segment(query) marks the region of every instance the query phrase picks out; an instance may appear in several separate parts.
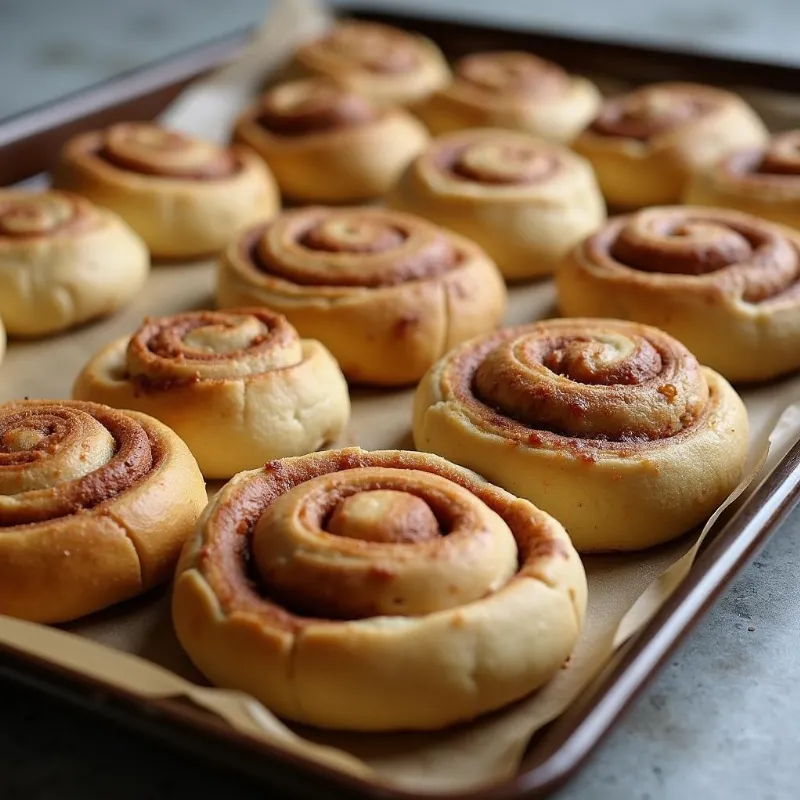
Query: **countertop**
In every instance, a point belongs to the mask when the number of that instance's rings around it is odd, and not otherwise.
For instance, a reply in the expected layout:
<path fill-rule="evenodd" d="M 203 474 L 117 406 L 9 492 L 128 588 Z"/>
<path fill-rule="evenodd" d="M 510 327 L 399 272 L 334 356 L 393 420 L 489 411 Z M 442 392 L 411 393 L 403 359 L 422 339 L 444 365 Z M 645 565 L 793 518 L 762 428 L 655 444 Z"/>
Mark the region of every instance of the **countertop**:
<path fill-rule="evenodd" d="M 800 700 L 800 662 L 796 656 L 800 632 L 800 508 L 778 530 L 762 553 L 746 568 L 597 751 L 581 773 L 556 796 L 561 800 L 638 798 L 644 800 L 707 798 L 775 800 L 796 797 L 800 771 L 796 748 Z M 135 3 L 71 0 L 68 13 L 60 0 L 0 0 L 0 118 L 252 22 L 264 15 L 265 0 L 139 0 Z M 267 797 L 268 793 L 244 780 L 14 685 L 0 681 L 0 796 L 5 800 L 62 800 L 218 798 L 245 800 Z M 668 0 L 646 3 L 636 0 L 565 0 L 551 4 L 506 0 L 383 1 L 371 5 L 413 7 L 429 14 L 445 11 L 501 24 L 539 25 L 633 39 L 650 39 L 787 61 L 799 61 L 795 35 L 800 28 L 800 3 L 789 0 L 753 3 L 748 0 Z"/>

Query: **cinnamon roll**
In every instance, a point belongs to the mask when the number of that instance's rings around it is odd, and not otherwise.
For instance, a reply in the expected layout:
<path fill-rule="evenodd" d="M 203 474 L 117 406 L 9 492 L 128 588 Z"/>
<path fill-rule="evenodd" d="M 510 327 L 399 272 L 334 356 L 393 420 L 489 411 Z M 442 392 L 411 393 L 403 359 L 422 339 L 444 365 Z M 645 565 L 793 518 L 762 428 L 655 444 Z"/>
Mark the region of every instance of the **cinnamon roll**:
<path fill-rule="evenodd" d="M 415 213 L 472 239 L 491 256 L 506 279 L 515 280 L 551 274 L 570 249 L 605 221 L 605 206 L 590 165 L 560 145 L 545 143 L 529 134 L 498 129 L 480 129 L 444 135 L 433 142 L 425 152 L 414 160 L 387 199 L 389 207 Z"/>
<path fill-rule="evenodd" d="M 11 336 L 36 336 L 54 333 L 113 312 L 131 300 L 144 284 L 149 271 L 149 257 L 144 243 L 116 214 L 95 206 L 85 198 L 59 191 L 31 192 L 7 189 L 0 191 L 0 313 Z"/>
<path fill-rule="evenodd" d="M 586 608 L 586 580 L 582 565 L 561 525 L 531 504 L 507 494 L 472 473 L 429 454 L 352 448 L 271 462 L 261 469 L 236 475 L 211 502 L 180 562 L 173 597 L 173 619 L 178 637 L 191 659 L 215 684 L 249 693 L 281 717 L 325 728 L 376 731 L 441 728 L 506 705 L 544 684 L 560 669 L 576 643 Z"/>
<path fill-rule="evenodd" d="M 613 316 L 658 326 L 684 342 L 701 361 L 733 381 L 766 380 L 800 368 L 800 234 L 739 212 L 695 207 L 650 208 L 612 221 L 573 250 L 559 270 L 556 278 L 560 309 L 567 316 Z"/>
<path fill-rule="evenodd" d="M 434 361 L 458 342 L 496 327 L 504 315 L 506 291 L 496 266 L 476 244 L 413 216 L 374 208 L 331 209 L 311 207 L 283 213 L 275 221 L 249 229 L 225 251 L 220 265 L 218 295 L 220 306 L 263 305 L 285 314 L 302 335 L 318 339 L 331 349 L 350 381 L 380 385 L 402 385 L 416 382 Z"/>
<path fill-rule="evenodd" d="M 678 201 L 693 174 L 710 166 L 727 153 L 740 148 L 759 147 L 766 142 L 768 135 L 766 128 L 753 109 L 735 94 L 708 86 L 685 83 L 661 83 L 646 86 L 606 101 L 594 121 L 574 143 L 575 150 L 591 162 L 597 174 L 601 188 L 609 204 L 621 208 L 635 208 Z"/>
<path fill-rule="evenodd" d="M 414 110 L 434 135 L 473 127 L 500 127 L 525 131 L 557 142 L 570 143 L 593 118 L 600 104 L 600 95 L 596 86 L 585 78 L 570 75 L 557 65 L 525 52 L 500 51 L 475 53 L 460 59 L 455 66 L 452 82 L 436 91 L 425 101 L 418 104 Z"/>
<path fill-rule="evenodd" d="M 206 502 L 205 485 L 196 463 L 182 441 L 162 423 L 144 415 L 89 403 L 39 400 L 0 404 L 0 614 L 48 623 L 68 621 L 129 598 L 171 578 L 183 544 L 190 535 Z"/>
<path fill-rule="evenodd" d="M 374 23 L 347 20 L 336 23 L 327 34 L 300 47 L 295 54 L 292 65 L 296 74 L 326 76 L 374 102 L 383 106 L 405 105 L 421 100 L 446 82 L 449 77 L 449 70 L 440 49 L 429 39 L 390 26 Z"/>
<path fill-rule="evenodd" d="M 739 482 L 748 449 L 748 419 L 742 400 L 720 375 L 699 365 L 684 345 L 658 329 L 624 321 L 589 319 L 552 320 L 506 329 L 461 345 L 438 362 L 421 381 L 414 401 L 414 440 L 417 448 L 439 454 L 478 472 L 505 489 L 538 505 L 564 524 L 578 551 L 636 550 L 671 540 L 704 521 Z"/>
<path fill-rule="evenodd" d="M 225 312 L 202 311 L 146 320 L 136 333 L 107 345 L 89 361 L 76 380 L 73 390 L 74 398 L 101 402 L 117 408 L 132 408 L 155 416 L 176 431 L 188 445 L 206 478 L 228 478 L 241 470 L 254 468 L 273 458 L 308 453 L 337 438 L 348 421 L 350 407 L 347 387 L 338 365 L 326 348 L 317 341 L 302 339 L 284 317 L 264 309 L 235 309 Z"/>
<path fill-rule="evenodd" d="M 219 252 L 240 228 L 273 215 L 279 208 L 278 192 L 273 178 L 261 160 L 247 148 L 240 146 L 226 148 L 151 124 L 130 122 L 115 125 L 105 130 L 80 134 L 66 143 L 54 173 L 54 182 L 57 187 L 71 190 L 119 214 L 145 241 L 154 257 L 180 259 L 203 256 Z"/>
<path fill-rule="evenodd" d="M 401 108 L 383 109 L 368 100 L 326 78 L 314 78 L 280 84 L 268 92 L 239 118 L 234 131 L 235 140 L 248 145 L 264 159 L 274 175 L 283 194 L 297 201 L 342 203 L 371 199 L 386 194 L 408 162 L 424 148 L 428 138 L 425 129 L 410 113 Z"/>
<path fill-rule="evenodd" d="M 707 170 L 697 173 L 687 187 L 683 201 L 688 204 L 730 208 L 753 214 L 769 220 L 800 229 L 800 130 L 787 132 L 774 136 L 764 148 L 746 149 L 729 154 Z"/>

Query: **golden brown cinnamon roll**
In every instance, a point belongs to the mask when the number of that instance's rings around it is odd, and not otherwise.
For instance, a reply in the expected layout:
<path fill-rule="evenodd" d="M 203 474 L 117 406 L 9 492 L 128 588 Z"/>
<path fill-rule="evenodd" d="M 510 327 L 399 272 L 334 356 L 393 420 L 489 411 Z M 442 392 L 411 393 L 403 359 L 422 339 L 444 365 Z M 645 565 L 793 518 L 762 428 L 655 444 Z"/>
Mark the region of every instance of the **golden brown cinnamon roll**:
<path fill-rule="evenodd" d="M 145 415 L 87 403 L 41 400 L 0 404 L 0 613 L 40 622 L 60 622 L 74 619 L 136 595 L 171 578 L 181 549 L 206 503 L 205 485 L 196 463 L 182 441 L 164 425 Z"/>
<path fill-rule="evenodd" d="M 573 140 L 594 116 L 600 104 L 600 94 L 594 84 L 584 78 L 570 75 L 557 65 L 524 52 L 502 51 L 477 53 L 464 57 L 456 64 L 452 82 L 438 90 L 425 101 L 415 106 L 414 110 L 434 135 L 473 127 L 499 127 L 525 131 L 554 141 L 567 143 Z"/>
<path fill-rule="evenodd" d="M 5 354 L 6 342 L 6 333 L 4 325 L 2 320 L 0 317 L 0 361 L 1 363 Z"/>
<path fill-rule="evenodd" d="M 800 234 L 739 212 L 695 207 L 650 208 L 628 216 L 616 218 L 573 250 L 557 273 L 559 307 L 568 316 L 613 316 L 659 326 L 685 343 L 700 360 L 733 381 L 749 381 L 769 379 L 800 368 Z"/>
<path fill-rule="evenodd" d="M 240 228 L 273 215 L 279 208 L 278 192 L 271 174 L 261 160 L 247 148 L 237 146 L 226 148 L 148 123 L 121 123 L 104 130 L 80 134 L 66 143 L 54 173 L 55 185 L 75 192 L 119 214 L 145 241 L 153 257 L 186 258 L 208 255 L 220 251 Z"/>
<path fill-rule="evenodd" d="M 220 306 L 263 305 L 285 314 L 302 335 L 318 339 L 331 349 L 349 380 L 370 384 L 401 385 L 415 382 L 436 359 L 459 341 L 494 328 L 504 316 L 506 289 L 494 263 L 474 243 L 410 215 L 373 208 L 330 209 L 318 207 L 285 212 L 272 222 L 247 231 L 225 251 L 220 265 L 218 295 Z"/>
<path fill-rule="evenodd" d="M 800 229 L 800 131 L 788 131 L 773 137 L 763 149 L 756 148 L 737 151 L 730 154 L 708 169 L 697 173 L 687 187 L 683 200 L 687 204 L 729 208 L 753 214 L 769 220 Z"/>
<path fill-rule="evenodd" d="M 576 642 L 585 614 L 586 582 L 582 565 L 561 525 L 526 501 L 517 499 L 468 471 L 429 454 L 352 448 L 267 463 L 264 469 L 239 474 L 216 495 L 182 557 L 173 597 L 173 618 L 178 637 L 192 660 L 214 683 L 251 694 L 280 716 L 321 727 L 367 731 L 441 728 L 503 706 L 541 686 L 560 669 Z"/>
<path fill-rule="evenodd" d="M 147 320 L 133 336 L 114 341 L 93 357 L 80 374 L 73 389 L 74 397 L 142 411 L 162 420 L 185 440 L 207 478 L 227 478 L 244 469 L 251 469 L 273 458 L 308 453 L 337 438 L 348 421 L 350 407 L 347 385 L 335 360 L 320 342 L 300 338 L 284 317 L 264 309 L 235 309 L 225 312 L 200 311 Z"/>
<path fill-rule="evenodd" d="M 425 152 L 414 160 L 387 199 L 389 207 L 414 213 L 470 238 L 489 253 L 506 279 L 517 280 L 550 274 L 574 245 L 601 225 L 605 218 L 605 206 L 590 166 L 582 159 L 561 146 L 544 142 L 529 134 L 499 129 L 480 129 L 444 135 L 435 140 Z"/>
<path fill-rule="evenodd" d="M 300 47 L 294 55 L 293 66 L 299 74 L 326 76 L 361 95 L 382 106 L 406 105 L 424 98 L 448 80 L 449 69 L 438 47 L 427 38 L 382 24 L 346 20 L 339 22 L 325 35 Z"/>
<path fill-rule="evenodd" d="M 646 86 L 606 101 L 594 121 L 574 143 L 574 149 L 592 163 L 606 199 L 611 206 L 629 208 L 675 202 L 679 200 L 692 174 L 710 166 L 726 153 L 741 148 L 762 146 L 767 139 L 767 130 L 755 112 L 738 95 L 708 86 L 684 83 L 661 83 Z"/>
<path fill-rule="evenodd" d="M 450 458 L 519 496 L 527 498 L 563 523 L 579 551 L 636 550 L 670 540 L 704 521 L 739 482 L 748 447 L 748 420 L 742 400 L 722 377 L 699 364 L 681 343 L 656 328 L 616 320 L 571 319 L 553 320 L 502 330 L 455 348 L 429 371 L 418 387 L 414 414 L 415 446 Z"/>
<path fill-rule="evenodd" d="M 33 193 L 17 190 L 0 190 L 0 314 L 12 336 L 37 336 L 56 332 L 111 313 L 129 301 L 143 285 L 149 272 L 149 257 L 143 241 L 115 214 L 95 206 L 85 199 L 65 192 L 51 191 Z"/>
<path fill-rule="evenodd" d="M 238 119 L 234 134 L 236 140 L 250 146 L 264 159 L 274 175 L 283 194 L 297 201 L 338 203 L 365 200 L 386 194 L 408 162 L 423 149 L 428 139 L 425 129 L 411 114 L 400 108 L 382 109 L 368 100 L 326 78 L 315 78 L 280 84 L 269 91 Z"/>

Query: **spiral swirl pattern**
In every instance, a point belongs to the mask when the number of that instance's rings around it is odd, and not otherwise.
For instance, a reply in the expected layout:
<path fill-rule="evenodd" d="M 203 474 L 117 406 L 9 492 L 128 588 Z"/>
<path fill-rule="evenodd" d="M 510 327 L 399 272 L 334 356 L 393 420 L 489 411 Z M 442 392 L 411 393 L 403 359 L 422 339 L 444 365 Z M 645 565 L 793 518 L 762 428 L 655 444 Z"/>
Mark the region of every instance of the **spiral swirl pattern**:
<path fill-rule="evenodd" d="M 99 219 L 93 206 L 87 201 L 79 196 L 63 192 L 52 191 L 36 194 L 10 190 L 0 191 L 0 248 L 5 241 L 11 243 L 63 234 L 73 234 L 86 231 L 99 224 Z"/>
<path fill-rule="evenodd" d="M 247 231 L 229 247 L 219 269 L 219 298 L 220 306 L 261 305 L 281 311 L 305 335 L 317 338 L 330 348 L 348 378 L 363 383 L 401 385 L 415 381 L 452 344 L 493 327 L 502 315 L 506 293 L 496 267 L 474 243 L 412 215 L 374 208 L 331 208 L 309 207 L 284 213 L 274 221 Z"/>
<path fill-rule="evenodd" d="M 716 110 L 725 102 L 725 94 L 710 87 L 688 84 L 655 84 L 606 100 L 589 130 L 599 135 L 636 139 L 644 142 L 699 119 Z"/>
<path fill-rule="evenodd" d="M 209 179 L 229 177 L 239 169 L 235 156 L 230 152 L 211 143 L 195 139 L 176 131 L 167 130 L 151 124 L 141 123 L 122 123 L 113 126 L 105 131 L 101 148 L 98 154 L 108 162 L 124 170 L 160 177 L 179 179 Z"/>
<path fill-rule="evenodd" d="M 133 335 L 111 343 L 92 358 L 77 379 L 73 392 L 76 398 L 103 402 L 118 408 L 134 408 L 164 421 L 186 441 L 205 475 L 210 478 L 227 478 L 244 469 L 250 469 L 272 458 L 310 452 L 337 438 L 350 416 L 347 386 L 336 361 L 319 342 L 302 339 L 282 315 L 260 308 L 225 311 L 198 311 L 147 320 Z"/>
<path fill-rule="evenodd" d="M 148 417 L 89 403 L 58 401 L 26 401 L 0 405 L 0 612 L 43 621 L 69 620 L 133 595 L 164 580 L 175 565 L 182 544 L 192 528 L 205 501 L 204 485 L 198 467 L 175 434 Z"/>
<path fill-rule="evenodd" d="M 368 100 L 338 85 L 333 80 L 318 78 L 291 82 L 279 85 L 261 96 L 256 118 L 259 124 L 268 131 L 281 136 L 299 136 L 307 134 L 324 132 L 366 124 L 378 118 L 379 113 Z"/>
<path fill-rule="evenodd" d="M 127 370 L 130 377 L 152 387 L 207 380 L 220 380 L 240 378 L 273 370 L 285 369 L 298 364 L 303 358 L 302 346 L 296 332 L 283 317 L 263 309 L 244 309 L 233 312 L 201 311 L 147 320 L 131 338 L 127 348 Z"/>
<path fill-rule="evenodd" d="M 468 137 L 462 144 L 441 142 L 430 151 L 431 160 L 442 170 L 457 178 L 491 186 L 526 185 L 542 183 L 555 177 L 564 166 L 557 149 L 540 143 L 523 135 L 516 135 L 510 132 L 496 132 L 488 135 Z"/>
<path fill-rule="evenodd" d="M 44 521 L 92 508 L 125 490 L 149 472 L 157 458 L 145 431 L 138 421 L 112 409 L 75 404 L 34 402 L 1 406 L 0 425 L 0 526 L 5 527 Z"/>
<path fill-rule="evenodd" d="M 800 253 L 795 242 L 780 229 L 751 217 L 721 210 L 675 207 L 648 209 L 631 216 L 616 219 L 584 243 L 581 250 L 596 269 L 611 274 L 634 274 L 638 272 L 689 279 L 697 290 L 705 291 L 710 297 L 724 295 L 750 303 L 778 302 L 787 293 L 796 293 L 800 271 Z"/>
<path fill-rule="evenodd" d="M 552 520 L 467 472 L 429 455 L 398 451 L 368 452 L 353 448 L 268 463 L 263 470 L 243 474 L 226 486 L 210 507 L 193 545 L 186 550 L 176 589 L 174 610 L 179 638 L 200 667 L 223 686 L 242 683 L 237 677 L 221 676 L 201 644 L 182 623 L 196 601 L 195 588 L 204 584 L 218 603 L 222 620 L 232 620 L 244 613 L 252 618 L 266 640 L 294 639 L 293 674 L 284 678 L 302 684 L 317 634 L 330 641 L 355 636 L 363 641 L 352 673 L 335 668 L 316 672 L 336 700 L 326 709 L 313 708 L 318 688 L 307 694 L 302 713 L 292 708 L 303 686 L 247 685 L 281 713 L 322 725 L 369 729 L 436 726 L 452 713 L 452 688 L 434 712 L 422 709 L 419 697 L 404 709 L 393 702 L 377 713 L 363 704 L 381 678 L 373 660 L 383 647 L 398 652 L 428 626 L 458 618 L 457 628 L 474 643 L 484 635 L 472 619 L 475 615 L 506 625 L 494 610 L 551 569 L 552 592 L 565 592 L 556 615 L 565 612 L 566 639 L 573 640 L 576 618 L 583 614 L 583 576 L 566 537 Z M 412 689 L 426 695 L 431 681 L 441 683 L 439 657 L 432 655 L 426 678 L 396 672 L 389 680 L 405 699 Z M 277 648 L 271 657 L 260 647 L 262 674 L 275 674 Z M 519 624 L 538 613 L 536 601 L 527 605 L 520 596 Z M 494 655 L 502 672 L 505 660 L 502 653 Z M 506 695 L 508 689 L 499 686 L 496 697 Z M 222 624 L 213 635 L 225 638 Z M 542 674 L 524 679 L 541 683 Z"/>
<path fill-rule="evenodd" d="M 328 35 L 312 43 L 308 48 L 313 48 L 313 55 L 319 59 L 349 63 L 352 67 L 373 73 L 387 75 L 399 75 L 410 72 L 420 65 L 421 56 L 415 38 L 401 30 L 380 24 L 356 22 L 343 22 L 336 25 Z"/>
<path fill-rule="evenodd" d="M 414 418 L 415 446 L 456 460 L 519 496 L 526 497 L 563 522 L 579 551 L 638 549 L 676 537 L 701 521 L 737 484 L 747 451 L 747 416 L 740 398 L 719 375 L 701 366 L 683 344 L 658 329 L 630 322 L 598 319 L 556 319 L 499 331 L 456 348 L 431 369 L 417 389 Z"/>
<path fill-rule="evenodd" d="M 409 165 L 401 179 L 387 197 L 389 208 L 412 212 L 469 238 L 484 249 L 495 261 L 504 276 L 511 280 L 551 274 L 569 250 L 605 220 L 604 203 L 591 169 L 587 163 L 563 146 L 545 141 L 528 133 L 497 128 L 479 128 L 441 135 Z"/>
<path fill-rule="evenodd" d="M 370 287 L 388 286 L 437 276 L 457 267 L 460 255 L 457 249 L 443 232 L 420 220 L 379 210 L 357 208 L 344 210 L 310 209 L 287 213 L 255 234 L 244 241 L 249 255 L 260 270 L 296 284 L 313 286 Z"/>
<path fill-rule="evenodd" d="M 454 398 L 476 419 L 516 441 L 554 448 L 584 446 L 566 439 L 579 439 L 601 451 L 644 445 L 676 434 L 698 422 L 708 401 L 708 388 L 694 357 L 683 346 L 662 332 L 630 323 L 577 320 L 555 320 L 502 331 L 449 359 L 443 378 L 452 388 Z"/>
<path fill-rule="evenodd" d="M 492 95 L 518 95 L 543 99 L 567 93 L 570 86 L 570 78 L 562 68 L 553 63 L 524 52 L 503 51 L 478 53 L 464 57 L 457 64 L 455 70 L 456 79 L 471 88 Z"/>

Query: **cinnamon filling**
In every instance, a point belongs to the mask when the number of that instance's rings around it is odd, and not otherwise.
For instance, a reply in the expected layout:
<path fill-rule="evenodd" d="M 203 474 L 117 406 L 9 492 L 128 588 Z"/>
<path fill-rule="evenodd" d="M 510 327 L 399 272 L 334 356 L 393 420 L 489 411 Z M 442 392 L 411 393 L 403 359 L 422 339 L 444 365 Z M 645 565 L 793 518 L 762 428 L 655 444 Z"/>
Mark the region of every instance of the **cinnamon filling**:
<path fill-rule="evenodd" d="M 258 271 L 279 277 L 298 285 L 378 288 L 441 275 L 460 264 L 461 255 L 445 234 L 429 223 L 390 212 L 367 209 L 336 211 L 302 210 L 286 213 L 274 221 L 251 231 L 242 238 L 242 254 Z"/>
<path fill-rule="evenodd" d="M 800 254 L 793 243 L 775 226 L 757 221 L 750 222 L 737 215 L 715 210 L 685 210 L 676 208 L 647 210 L 613 221 L 586 241 L 584 248 L 588 262 L 603 266 L 616 264 L 640 271 L 663 274 L 714 278 L 721 291 L 736 291 L 746 301 L 756 303 L 776 297 L 797 283 L 800 273 Z"/>
<path fill-rule="evenodd" d="M 0 236 L 19 240 L 32 239 L 68 233 L 78 233 L 90 229 L 97 220 L 97 215 L 89 202 L 78 196 L 64 192 L 52 190 L 35 194 L 12 190 L 0 192 Z"/>
<path fill-rule="evenodd" d="M 353 449 L 267 463 L 265 471 L 230 488 L 206 521 L 205 542 L 197 564 L 227 613 L 238 611 L 255 614 L 271 625 L 294 633 L 308 623 L 375 616 L 416 615 L 458 605 L 497 590 L 539 557 L 565 552 L 559 542 L 542 535 L 539 520 L 517 506 L 508 495 L 458 469 L 432 464 L 426 455 L 399 451 L 369 453 Z M 428 569 L 437 574 L 439 562 L 453 563 L 451 586 L 426 579 Z M 456 578 L 463 567 L 471 577 L 464 585 Z"/>
<path fill-rule="evenodd" d="M 452 177 L 483 184 L 502 186 L 540 183 L 550 179 L 559 171 L 561 163 L 556 154 L 542 147 L 536 148 L 522 142 L 516 137 L 499 135 L 494 137 L 458 145 L 454 144 L 439 147 L 434 156 L 434 162 L 439 170 L 449 173 Z"/>
<path fill-rule="evenodd" d="M 711 100 L 689 92 L 659 87 L 652 87 L 606 101 L 590 127 L 593 133 L 605 136 L 622 137 L 645 142 L 650 139 L 678 128 L 712 111 L 715 105 Z"/>
<path fill-rule="evenodd" d="M 443 373 L 443 387 L 483 425 L 500 430 L 504 437 L 537 446 L 582 447 L 602 442 L 611 446 L 654 441 L 676 435 L 699 419 L 708 401 L 708 388 L 696 361 L 682 345 L 661 332 L 628 323 L 582 320 L 539 323 L 499 332 L 455 354 Z"/>
<path fill-rule="evenodd" d="M 420 65 L 419 49 L 414 38 L 400 30 L 379 24 L 367 23 L 343 23 L 336 26 L 328 36 L 311 44 L 310 48 L 329 53 L 366 71 L 378 74 L 397 75 L 410 72 Z"/>
<path fill-rule="evenodd" d="M 177 179 L 224 179 L 234 174 L 242 167 L 233 152 L 208 142 L 197 140 L 178 132 L 165 130 L 156 126 L 142 123 L 122 123 L 107 129 L 96 156 L 121 169 L 146 175 Z"/>
<path fill-rule="evenodd" d="M 457 79 L 473 86 L 487 93 L 514 94 L 540 98 L 547 98 L 564 94 L 569 88 L 569 77 L 565 71 L 553 63 L 524 52 L 485 52 L 463 57 L 456 66 Z"/>
<path fill-rule="evenodd" d="M 0 484 L 21 487 L 22 491 L 10 491 L 21 500 L 14 504 L 0 503 L 0 526 L 12 526 L 44 521 L 64 516 L 96 506 L 128 489 L 147 474 L 163 457 L 138 422 L 121 412 L 86 403 L 31 403 L 7 404 L 0 409 Z M 92 446 L 101 448 L 98 467 L 70 479 L 70 469 L 86 470 L 82 464 Z M 109 437 L 110 448 L 105 454 L 103 437 Z M 61 458 L 66 459 L 63 468 L 58 466 Z"/>
<path fill-rule="evenodd" d="M 341 88 L 332 82 L 321 80 L 291 82 L 277 87 L 262 97 L 256 120 L 259 125 L 277 135 L 290 137 L 337 130 L 366 124 L 375 120 L 379 112 L 365 99 Z"/>

